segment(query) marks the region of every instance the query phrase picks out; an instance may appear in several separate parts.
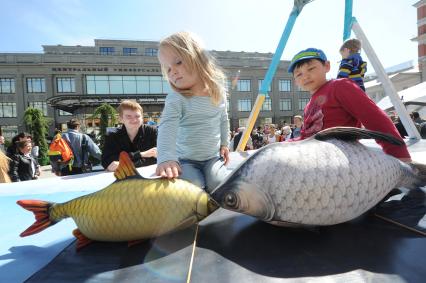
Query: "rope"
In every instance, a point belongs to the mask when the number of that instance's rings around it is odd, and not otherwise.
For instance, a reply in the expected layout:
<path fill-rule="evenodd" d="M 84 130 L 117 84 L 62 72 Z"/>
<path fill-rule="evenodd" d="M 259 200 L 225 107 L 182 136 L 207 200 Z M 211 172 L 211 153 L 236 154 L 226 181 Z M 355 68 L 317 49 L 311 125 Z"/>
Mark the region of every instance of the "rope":
<path fill-rule="evenodd" d="M 195 256 L 196 240 L 197 242 L 198 232 L 199 225 L 197 224 L 196 223 L 196 228 L 195 235 L 194 239 L 192 252 L 191 256 L 191 260 L 190 261 L 188 273 L 187 280 L 187 281 L 185 282 L 190 283 L 191 275 L 192 271 L 193 261 Z"/>

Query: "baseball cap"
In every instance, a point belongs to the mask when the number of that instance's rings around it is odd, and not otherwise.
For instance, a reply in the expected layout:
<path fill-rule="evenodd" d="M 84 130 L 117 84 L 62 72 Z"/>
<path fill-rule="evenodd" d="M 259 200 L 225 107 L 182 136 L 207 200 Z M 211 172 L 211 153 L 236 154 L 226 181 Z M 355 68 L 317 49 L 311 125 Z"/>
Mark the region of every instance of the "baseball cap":
<path fill-rule="evenodd" d="M 318 59 L 324 62 L 328 60 L 325 54 L 322 50 L 314 48 L 308 48 L 297 53 L 292 59 L 288 68 L 288 72 L 292 73 L 296 64 L 301 61 L 303 60 L 310 59 Z"/>

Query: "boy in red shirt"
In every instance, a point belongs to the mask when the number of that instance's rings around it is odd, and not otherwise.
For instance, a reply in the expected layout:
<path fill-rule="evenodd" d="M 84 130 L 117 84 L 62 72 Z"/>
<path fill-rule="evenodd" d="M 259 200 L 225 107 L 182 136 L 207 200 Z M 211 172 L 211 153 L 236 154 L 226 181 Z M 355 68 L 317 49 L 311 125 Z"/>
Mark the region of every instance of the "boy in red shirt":
<path fill-rule="evenodd" d="M 362 125 L 367 129 L 390 134 L 399 139 L 401 138 L 396 128 L 388 117 L 356 84 L 349 79 L 334 79 L 327 81 L 326 76 L 330 69 L 330 63 L 327 59 L 323 51 L 315 48 L 308 48 L 297 53 L 293 58 L 288 69 L 293 74 L 296 84 L 305 91 L 309 91 L 312 97 L 304 110 L 304 123 L 301 132 L 301 139 L 307 138 L 324 129 L 338 126 L 359 127 Z M 385 153 L 393 156 L 405 162 L 410 162 L 411 158 L 409 153 L 405 144 L 401 146 L 394 145 L 382 141 L 378 141 Z"/>

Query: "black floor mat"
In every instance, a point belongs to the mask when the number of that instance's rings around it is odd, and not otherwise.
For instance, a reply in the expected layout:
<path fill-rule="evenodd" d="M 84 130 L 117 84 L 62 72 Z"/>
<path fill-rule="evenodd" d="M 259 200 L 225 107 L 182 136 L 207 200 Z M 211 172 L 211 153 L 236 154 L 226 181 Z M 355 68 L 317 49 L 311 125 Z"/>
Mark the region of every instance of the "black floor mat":
<path fill-rule="evenodd" d="M 426 211 L 426 193 L 422 189 L 418 188 L 417 189 L 411 190 L 404 194 L 400 200 L 392 200 L 395 198 L 401 197 L 401 195 L 397 196 L 394 196 L 388 200 L 383 202 L 376 206 L 374 213 L 379 218 L 399 226 L 403 228 L 408 229 L 423 235 L 426 236 L 426 221 L 425 217 Z"/>

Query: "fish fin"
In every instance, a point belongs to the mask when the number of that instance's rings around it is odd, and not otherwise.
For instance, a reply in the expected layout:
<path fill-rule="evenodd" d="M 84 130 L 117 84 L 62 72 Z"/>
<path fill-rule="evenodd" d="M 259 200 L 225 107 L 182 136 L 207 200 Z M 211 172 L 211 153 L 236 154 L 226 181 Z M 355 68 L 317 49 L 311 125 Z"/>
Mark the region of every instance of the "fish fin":
<path fill-rule="evenodd" d="M 389 134 L 376 131 L 372 131 L 370 130 L 353 127 L 332 127 L 334 128 L 329 128 L 321 131 L 314 135 L 314 138 L 322 141 L 330 139 L 339 139 L 343 140 L 352 141 L 360 139 L 374 139 L 384 141 L 396 145 L 403 145 L 404 141 L 401 139 Z"/>
<path fill-rule="evenodd" d="M 77 239 L 76 248 L 77 252 L 79 251 L 86 246 L 93 242 L 93 241 L 86 237 L 79 229 L 74 229 L 72 233 Z"/>
<path fill-rule="evenodd" d="M 146 241 L 147 240 L 135 240 L 131 241 L 128 241 L 128 248 L 129 248 L 136 245 L 140 244 Z"/>
<path fill-rule="evenodd" d="M 187 228 L 199 222 L 198 218 L 194 215 L 185 219 L 177 225 L 175 229 L 178 230 L 182 230 Z"/>
<path fill-rule="evenodd" d="M 50 221 L 49 212 L 49 208 L 54 204 L 49 202 L 37 200 L 18 200 L 16 203 L 25 209 L 33 212 L 36 220 L 33 224 L 20 234 L 21 237 L 24 237 L 35 234 L 57 223 L 51 220 Z"/>
<path fill-rule="evenodd" d="M 129 177 L 138 176 L 142 178 L 135 168 L 134 164 L 130 158 L 129 154 L 126 152 L 122 151 L 119 156 L 119 165 L 115 172 L 114 171 L 114 176 L 119 180 L 123 180 Z"/>

